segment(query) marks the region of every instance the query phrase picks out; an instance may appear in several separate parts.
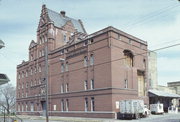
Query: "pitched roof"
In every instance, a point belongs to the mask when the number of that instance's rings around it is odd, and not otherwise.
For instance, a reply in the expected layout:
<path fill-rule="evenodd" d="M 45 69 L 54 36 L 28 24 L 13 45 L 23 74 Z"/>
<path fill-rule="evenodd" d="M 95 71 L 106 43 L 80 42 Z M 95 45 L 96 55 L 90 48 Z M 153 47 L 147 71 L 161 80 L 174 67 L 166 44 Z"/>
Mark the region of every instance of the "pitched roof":
<path fill-rule="evenodd" d="M 180 98 L 180 95 L 173 93 L 166 92 L 158 90 L 156 90 L 152 89 L 154 90 L 149 90 L 149 94 L 150 93 L 156 96 L 163 97 L 177 98 Z"/>
<path fill-rule="evenodd" d="M 63 26 L 69 21 L 71 21 L 75 28 L 75 30 L 76 28 L 78 32 L 86 33 L 86 32 L 81 22 L 79 21 L 81 20 L 76 20 L 72 18 L 65 16 L 65 17 L 61 15 L 61 14 L 49 9 L 47 9 L 47 11 L 49 18 L 53 23 L 54 21 L 54 25 L 58 27 L 62 27 Z"/>

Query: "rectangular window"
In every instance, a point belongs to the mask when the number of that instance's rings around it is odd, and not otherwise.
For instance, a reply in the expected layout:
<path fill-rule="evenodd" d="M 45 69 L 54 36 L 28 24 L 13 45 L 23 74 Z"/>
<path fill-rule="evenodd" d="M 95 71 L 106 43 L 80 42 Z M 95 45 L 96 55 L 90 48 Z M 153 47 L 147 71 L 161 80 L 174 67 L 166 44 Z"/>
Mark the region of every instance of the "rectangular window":
<path fill-rule="evenodd" d="M 84 58 L 84 66 L 87 67 L 88 65 L 88 57 L 86 55 Z"/>
<path fill-rule="evenodd" d="M 26 84 L 26 88 L 28 88 L 28 81 Z"/>
<path fill-rule="evenodd" d="M 45 54 L 45 51 L 43 49 L 42 51 L 42 56 L 46 55 Z"/>
<path fill-rule="evenodd" d="M 61 93 L 64 93 L 64 84 L 62 84 L 61 87 Z"/>
<path fill-rule="evenodd" d="M 22 83 L 22 90 L 24 87 L 24 83 Z"/>
<path fill-rule="evenodd" d="M 66 85 L 65 92 L 68 92 L 69 90 L 69 84 L 67 83 Z"/>
<path fill-rule="evenodd" d="M 68 70 L 68 62 L 66 62 L 65 69 L 67 72 Z"/>
<path fill-rule="evenodd" d="M 18 103 L 18 111 L 20 111 L 20 105 Z"/>
<path fill-rule="evenodd" d="M 31 81 L 31 86 L 33 86 L 33 81 Z"/>
<path fill-rule="evenodd" d="M 41 71 L 41 67 L 40 65 L 38 69 L 39 71 L 40 73 Z"/>
<path fill-rule="evenodd" d="M 31 54 L 30 60 L 33 61 L 33 55 Z"/>
<path fill-rule="evenodd" d="M 118 39 L 121 40 L 122 40 L 122 36 L 119 34 L 118 35 Z"/>
<path fill-rule="evenodd" d="M 24 78 L 24 72 L 22 72 L 22 78 Z"/>
<path fill-rule="evenodd" d="M 94 65 L 94 56 L 95 55 L 91 54 L 90 59 L 90 65 Z"/>
<path fill-rule="evenodd" d="M 43 56 L 42 55 L 42 51 L 40 49 L 39 53 L 39 57 Z"/>
<path fill-rule="evenodd" d="M 33 70 L 32 67 L 30 73 L 31 71 L 31 76 L 33 74 Z"/>
<path fill-rule="evenodd" d="M 126 79 L 124 80 L 125 86 L 124 88 L 128 88 L 128 80 Z"/>
<path fill-rule="evenodd" d="M 64 72 L 64 63 L 62 63 L 61 66 L 61 72 Z"/>
<path fill-rule="evenodd" d="M 35 66 L 34 70 L 35 74 L 37 72 L 37 68 Z"/>
<path fill-rule="evenodd" d="M 38 102 L 37 105 L 37 111 L 40 111 L 40 106 Z"/>
<path fill-rule="evenodd" d="M 66 99 L 66 111 L 69 111 L 69 101 L 70 100 Z"/>
<path fill-rule="evenodd" d="M 67 42 L 67 39 L 65 34 L 64 37 L 64 42 Z"/>
<path fill-rule="evenodd" d="M 93 96 L 91 99 L 91 111 L 95 111 L 95 101 Z"/>
<path fill-rule="evenodd" d="M 91 89 L 94 89 L 94 79 L 91 79 Z"/>
<path fill-rule="evenodd" d="M 31 103 L 31 111 L 34 111 L 34 105 L 35 104 Z"/>
<path fill-rule="evenodd" d="M 22 103 L 22 113 L 24 110 L 24 105 Z"/>
<path fill-rule="evenodd" d="M 85 90 L 88 90 L 88 81 L 86 79 L 84 82 L 84 86 Z"/>
<path fill-rule="evenodd" d="M 64 109 L 65 111 L 64 100 L 61 100 L 61 110 L 63 113 Z"/>
<path fill-rule="evenodd" d="M 88 111 L 88 98 L 85 98 L 85 111 Z"/>
<path fill-rule="evenodd" d="M 25 112 L 26 111 L 28 111 L 28 106 L 26 102 Z"/>
<path fill-rule="evenodd" d="M 18 79 L 20 79 L 20 75 L 21 76 L 19 72 L 18 77 Z"/>
<path fill-rule="evenodd" d="M 53 110 L 56 111 L 56 105 L 53 105 Z"/>
<path fill-rule="evenodd" d="M 28 77 L 28 71 L 26 71 L 26 77 Z"/>

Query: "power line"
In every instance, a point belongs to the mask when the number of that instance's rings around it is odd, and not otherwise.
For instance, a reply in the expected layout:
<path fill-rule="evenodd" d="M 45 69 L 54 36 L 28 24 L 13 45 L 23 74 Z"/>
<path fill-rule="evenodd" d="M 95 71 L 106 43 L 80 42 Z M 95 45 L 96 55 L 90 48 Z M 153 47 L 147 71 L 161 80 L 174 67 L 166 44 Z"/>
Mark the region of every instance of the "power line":
<path fill-rule="evenodd" d="M 169 44 L 173 42 L 177 42 L 180 41 L 180 38 L 170 41 L 168 41 L 157 44 L 152 45 L 151 47 L 152 47 L 156 46 L 155 47 L 161 46 L 165 44 Z"/>
<path fill-rule="evenodd" d="M 149 14 L 142 18 L 142 20 L 139 20 L 139 17 L 134 20 L 135 21 L 126 25 L 127 27 L 135 24 L 148 19 L 152 17 L 157 16 L 157 14 L 163 13 L 164 12 L 169 9 L 173 9 L 172 8 L 177 6 L 177 4 L 176 4 L 173 6 L 171 5 L 160 9 Z"/>
<path fill-rule="evenodd" d="M 177 46 L 180 46 L 180 43 L 178 43 L 176 44 L 167 46 L 155 49 L 150 51 L 146 51 L 142 53 L 135 54 L 134 57 L 137 56 L 145 54 L 151 52 L 155 52 L 169 48 Z M 91 65 L 94 66 L 92 67 L 97 66 L 109 63 L 121 60 L 126 59 L 126 57 L 122 57 L 124 58 L 119 58 L 114 60 L 108 61 L 102 63 Z M 68 71 L 69 72 L 67 73 L 76 71 L 86 68 L 88 68 L 88 65 L 87 67 L 83 67 L 76 69 Z M 58 74 L 51 75 L 51 76 L 55 76 L 60 74 L 62 73 L 58 73 Z"/>
<path fill-rule="evenodd" d="M 179 5 L 175 5 L 175 6 L 168 7 L 165 9 L 163 9 L 154 15 L 152 14 L 151 16 L 151 14 L 147 16 L 142 20 L 136 21 L 134 23 L 130 24 L 127 25 L 127 29 L 134 29 L 135 26 L 140 25 L 146 22 L 148 22 L 148 21 L 153 19 L 158 16 L 162 14 L 168 10 L 175 9 L 173 8 L 179 7 Z"/>

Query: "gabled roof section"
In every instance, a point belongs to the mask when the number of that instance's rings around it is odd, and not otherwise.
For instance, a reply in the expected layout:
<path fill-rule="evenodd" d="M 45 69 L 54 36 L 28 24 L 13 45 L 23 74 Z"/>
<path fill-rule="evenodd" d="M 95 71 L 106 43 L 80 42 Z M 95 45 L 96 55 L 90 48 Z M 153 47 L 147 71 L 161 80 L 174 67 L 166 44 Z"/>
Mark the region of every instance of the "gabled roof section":
<path fill-rule="evenodd" d="M 29 49 L 33 48 L 34 47 L 38 44 L 33 41 L 35 40 L 32 40 L 30 44 Z"/>
<path fill-rule="evenodd" d="M 82 23 L 81 20 L 76 20 L 72 18 L 65 16 L 61 15 L 61 14 L 49 9 L 47 9 L 47 13 L 50 20 L 51 21 L 55 24 L 53 25 L 60 28 L 62 27 L 69 21 L 71 21 L 75 28 L 75 30 L 76 28 L 78 32 L 86 33 L 86 32 Z"/>

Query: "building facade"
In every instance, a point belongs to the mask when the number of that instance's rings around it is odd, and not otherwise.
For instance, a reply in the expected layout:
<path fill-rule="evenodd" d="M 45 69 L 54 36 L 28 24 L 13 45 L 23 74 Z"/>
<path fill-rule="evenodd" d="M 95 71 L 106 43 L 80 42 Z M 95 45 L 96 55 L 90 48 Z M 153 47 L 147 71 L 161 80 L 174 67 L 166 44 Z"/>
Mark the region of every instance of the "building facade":
<path fill-rule="evenodd" d="M 18 114 L 39 115 L 44 115 L 46 103 L 45 96 L 46 91 L 45 90 L 46 85 L 45 80 L 46 76 L 45 63 L 45 46 L 48 46 L 48 95 L 49 115 L 79 117 L 93 117 L 114 118 L 119 109 L 118 101 L 126 99 L 141 99 L 145 101 L 145 104 L 149 104 L 148 95 L 148 83 L 147 46 L 147 42 L 144 41 L 110 26 L 89 35 L 86 32 L 81 20 L 76 20 L 66 16 L 64 10 L 59 13 L 53 11 L 47 8 L 43 4 L 39 24 L 37 31 L 37 42 L 31 41 L 29 48 L 29 60 L 23 62 L 17 66 L 17 99 L 16 106 Z"/>

